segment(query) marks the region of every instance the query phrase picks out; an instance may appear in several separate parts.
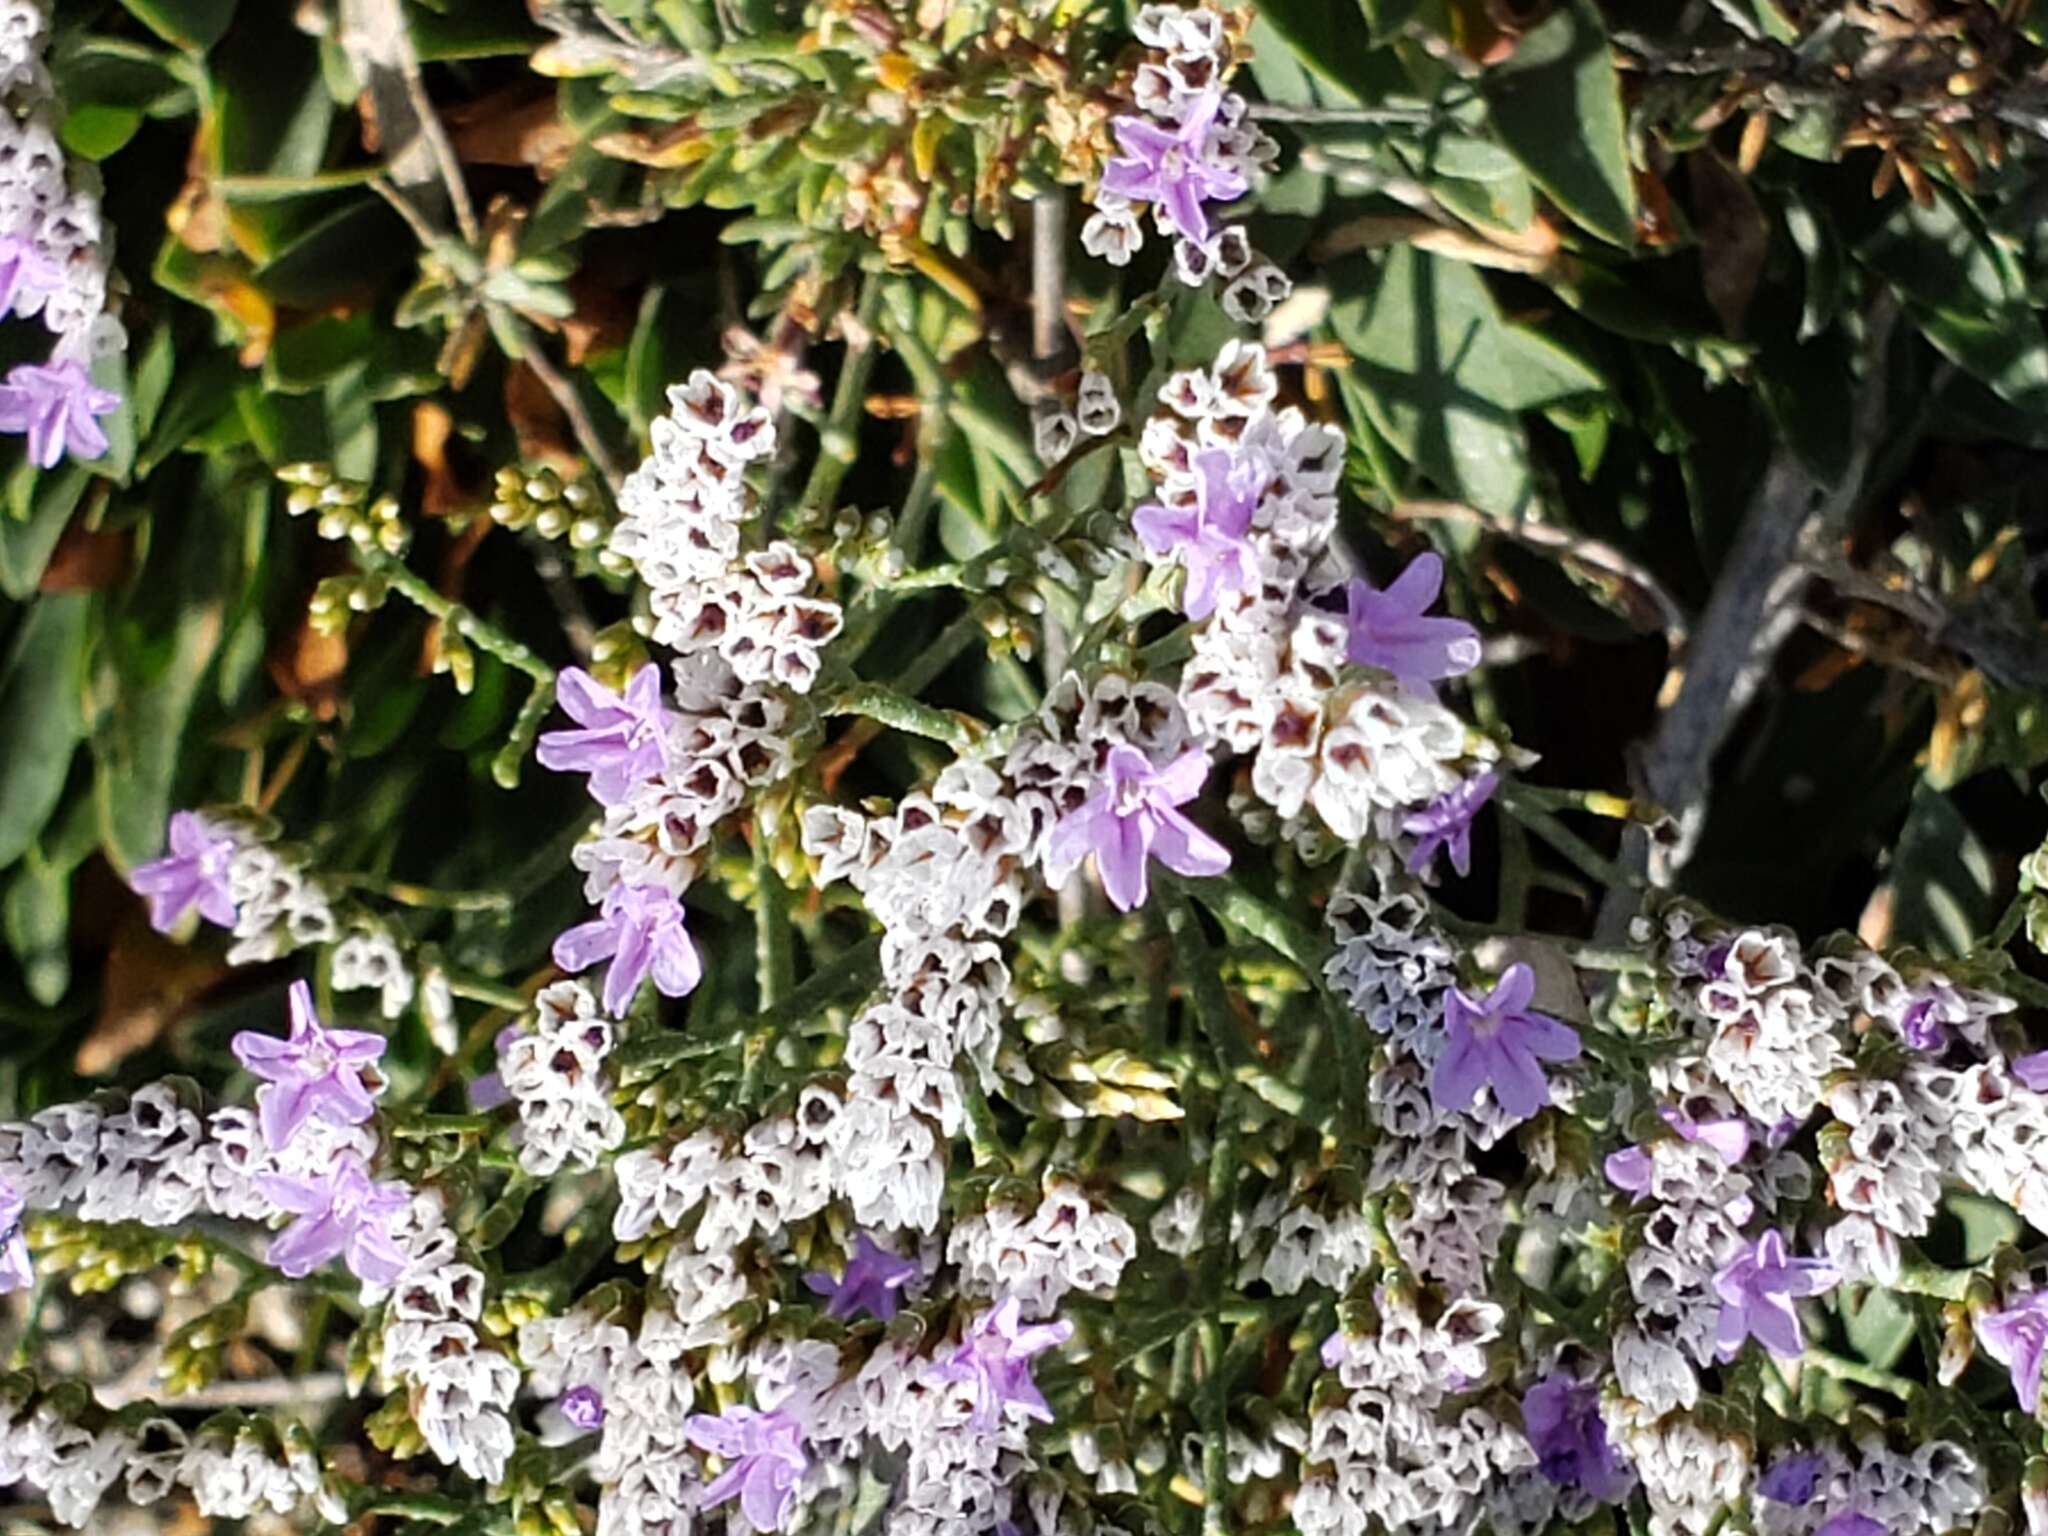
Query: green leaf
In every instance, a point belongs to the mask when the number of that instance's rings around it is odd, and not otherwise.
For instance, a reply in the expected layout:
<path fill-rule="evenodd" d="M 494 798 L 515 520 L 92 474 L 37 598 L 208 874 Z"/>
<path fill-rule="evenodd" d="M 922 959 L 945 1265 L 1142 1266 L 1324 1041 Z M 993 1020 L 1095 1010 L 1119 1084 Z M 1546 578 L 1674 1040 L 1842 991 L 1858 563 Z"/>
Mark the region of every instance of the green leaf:
<path fill-rule="evenodd" d="M 71 977 L 68 937 L 70 914 L 70 881 L 68 872 L 58 868 L 31 847 L 9 883 L 0 910 L 0 929 L 4 929 L 7 944 L 19 960 L 23 982 L 30 996 L 45 1007 L 54 1006 L 67 991 Z"/>
<path fill-rule="evenodd" d="M 234 468 L 217 460 L 206 465 L 194 487 L 178 485 L 174 476 L 158 475 L 148 563 L 133 586 L 111 607 L 95 659 L 92 692 L 96 707 L 91 733 L 103 845 L 117 868 L 125 870 L 158 853 L 177 785 L 181 743 L 199 686 L 222 638 L 227 599 L 240 573 L 249 519 L 266 515 L 269 487 L 259 479 L 236 486 Z"/>
<path fill-rule="evenodd" d="M 1906 302 L 1906 311 L 1934 347 L 2008 401 L 2030 411 L 2048 410 L 2048 339 L 2031 305 L 2024 279 L 1998 245 L 1987 236 L 1952 193 L 1939 188 L 1931 204 L 1924 207 L 1908 198 L 1896 199 L 1887 216 L 1856 244 L 1856 255 L 1885 278 Z"/>
<path fill-rule="evenodd" d="M 2020 1241 L 2024 1230 L 2023 1223 L 2013 1210 L 2002 1201 L 1953 1189 L 1944 1197 L 1943 1204 L 1962 1229 L 1962 1262 L 1971 1265 L 1984 1263 L 2004 1248 Z"/>
<path fill-rule="evenodd" d="M 12 863 L 32 845 L 59 801 L 84 726 L 82 696 L 86 648 L 90 634 L 91 598 L 90 594 L 41 594 L 27 608 L 0 674 L 0 739 L 9 745 L 0 758 L 0 868 Z"/>
<path fill-rule="evenodd" d="M 195 51 L 207 50 L 225 34 L 236 9 L 236 0 L 121 0 L 126 9 L 168 42 Z"/>
<path fill-rule="evenodd" d="M 0 513 L 0 593 L 17 600 L 35 592 L 60 537 L 92 477 L 84 466 L 68 459 L 54 470 L 42 473 L 23 461 L 8 480 L 5 511 Z"/>
<path fill-rule="evenodd" d="M 1493 512 L 1524 513 L 1532 493 L 1527 440 L 1517 413 L 1597 390 L 1601 380 L 1572 355 L 1537 335 L 1502 321 L 1482 281 L 1469 266 L 1402 246 L 1390 251 L 1375 286 L 1362 259 L 1340 263 L 1331 270 L 1332 290 L 1349 295 L 1332 306 L 1330 324 L 1355 361 L 1346 378 L 1355 387 L 1345 393 L 1369 417 L 1372 427 L 1446 492 Z"/>
<path fill-rule="evenodd" d="M 1362 46 L 1358 0 L 1268 0 L 1259 7 L 1259 16 L 1305 70 L 1329 90 L 1319 91 L 1324 105 L 1358 104 L 1412 89 L 1398 58 L 1389 52 Z"/>
<path fill-rule="evenodd" d="M 376 342 L 378 333 L 375 316 L 367 308 L 346 316 L 324 315 L 308 323 L 279 330 L 263 363 L 265 385 L 285 393 L 300 394 L 316 389 L 337 374 L 363 361 Z"/>
<path fill-rule="evenodd" d="M 1890 884 L 1894 895 L 1894 935 L 1897 942 L 1918 946 L 1938 955 L 1956 957 L 1968 954 L 1996 918 L 1991 905 L 1996 877 L 1988 850 L 1949 797 L 1924 780 L 1916 786 L 1892 864 Z"/>
<path fill-rule="evenodd" d="M 1617 76 L 1605 27 L 1590 0 L 1567 0 L 1536 28 L 1522 37 L 1509 57 L 1483 74 L 1479 84 L 1501 139 L 1539 185 L 1583 228 L 1617 246 L 1630 247 L 1635 241 L 1636 199 L 1627 151 L 1626 124 Z"/>
<path fill-rule="evenodd" d="M 1899 1300 L 1878 1286 L 1860 1286 L 1842 1291 L 1841 1314 L 1847 1339 L 1854 1354 L 1877 1370 L 1889 1369 L 1903 1354 L 1914 1336 L 1915 1318 L 1909 1301 Z"/>
<path fill-rule="evenodd" d="M 101 160 L 116 152 L 128 143 L 141 126 L 143 114 L 139 109 L 111 104 L 85 104 L 74 109 L 65 117 L 60 136 L 65 147 L 73 153 L 89 160 Z"/>

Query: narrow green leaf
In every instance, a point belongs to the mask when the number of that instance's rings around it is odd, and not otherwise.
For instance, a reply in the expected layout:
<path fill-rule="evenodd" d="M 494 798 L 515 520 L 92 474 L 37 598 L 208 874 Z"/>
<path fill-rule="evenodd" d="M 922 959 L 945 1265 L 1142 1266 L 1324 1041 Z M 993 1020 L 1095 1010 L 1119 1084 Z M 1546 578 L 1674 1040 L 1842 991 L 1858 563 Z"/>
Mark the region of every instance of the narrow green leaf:
<path fill-rule="evenodd" d="M 77 745 L 84 733 L 82 694 L 86 646 L 90 635 L 91 595 L 82 593 L 42 594 L 29 606 L 0 674 L 0 740 L 8 744 L 0 759 L 0 867 L 13 863 L 31 846 L 58 803 Z"/>
<path fill-rule="evenodd" d="M 1480 85 L 1497 132 L 1538 184 L 1580 226 L 1612 244 L 1629 248 L 1634 243 L 1637 204 L 1627 151 L 1626 126 L 1618 79 L 1605 26 L 1590 0 L 1568 0 L 1518 42 L 1511 56 L 1482 75 Z"/>
<path fill-rule="evenodd" d="M 236 9 L 236 0 L 121 0 L 125 8 L 166 41 L 196 52 L 209 48 L 225 34 Z"/>

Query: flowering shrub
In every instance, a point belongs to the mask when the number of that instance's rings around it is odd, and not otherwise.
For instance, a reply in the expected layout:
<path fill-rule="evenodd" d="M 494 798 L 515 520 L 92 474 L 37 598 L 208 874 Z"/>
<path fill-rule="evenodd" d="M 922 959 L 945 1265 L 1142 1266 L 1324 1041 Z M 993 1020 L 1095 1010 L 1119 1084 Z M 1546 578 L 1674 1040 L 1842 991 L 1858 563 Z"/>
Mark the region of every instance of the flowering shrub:
<path fill-rule="evenodd" d="M 2048 353 L 2034 305 L 2040 51 L 2013 6 L 1799 14 L 1763 0 L 1630 24 L 1623 8 L 1279 0 L 1264 7 L 782 4 L 135 0 L 69 15 L 0 0 L 0 308 L 49 332 L 0 383 L 0 430 L 23 433 L 0 550 L 12 639 L 0 685 L 6 1020 L 0 1244 L 14 1372 L 0 1379 L 0 1484 L 31 1518 L 112 1530 L 118 1503 L 263 1528 L 675 1536 L 699 1530 L 1037 1536 L 1647 1531 L 1653 1536 L 2048 1535 L 2048 1056 L 2041 637 L 2031 483 Z"/>

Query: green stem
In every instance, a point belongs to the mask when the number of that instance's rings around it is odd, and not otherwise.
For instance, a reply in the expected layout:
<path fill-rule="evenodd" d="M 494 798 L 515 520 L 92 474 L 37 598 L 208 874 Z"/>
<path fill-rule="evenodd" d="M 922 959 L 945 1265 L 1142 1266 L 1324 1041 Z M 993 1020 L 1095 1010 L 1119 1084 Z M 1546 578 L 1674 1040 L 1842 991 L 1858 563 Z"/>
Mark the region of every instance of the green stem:
<path fill-rule="evenodd" d="M 498 891 L 454 891 L 440 890 L 407 882 L 391 881 L 367 874 L 343 874 L 331 877 L 339 884 L 406 906 L 455 911 L 508 911 L 513 904 L 509 895 Z"/>
<path fill-rule="evenodd" d="M 1158 890 L 1166 899 L 1166 919 L 1180 977 L 1189 994 L 1198 1020 L 1215 1053 L 1217 1063 L 1227 1080 L 1241 1068 L 1262 1069 L 1248 1043 L 1244 1040 L 1211 951 L 1201 931 L 1198 916 L 1183 890 L 1162 881 Z"/>
<path fill-rule="evenodd" d="M 536 681 L 504 744 L 492 762 L 492 778 L 501 788 L 510 789 L 516 787 L 522 772 L 525 756 L 554 702 L 555 690 L 553 681 Z"/>
<path fill-rule="evenodd" d="M 1616 865 L 1573 832 L 1554 816 L 1525 797 L 1520 786 L 1504 786 L 1500 793 L 1501 804 L 1517 820 L 1565 857 L 1592 880 L 1606 887 L 1622 887 L 1637 883 Z"/>
<path fill-rule="evenodd" d="M 553 685 L 555 670 L 528 647 L 465 607 L 446 597 L 399 559 L 373 546 L 354 550 L 359 564 L 384 579 L 396 591 L 451 628 L 469 642 L 534 679 L 537 683 Z"/>
<path fill-rule="evenodd" d="M 881 302 L 882 281 L 871 274 L 864 281 L 856 315 L 860 328 L 858 341 L 849 343 L 828 415 L 821 428 L 820 452 L 801 498 L 800 510 L 807 519 L 822 520 L 830 516 L 840 484 L 857 458 L 860 418 L 865 394 L 878 352 L 874 329 Z M 764 519 L 773 515 L 764 509 Z"/>
<path fill-rule="evenodd" d="M 1885 1392 L 1904 1401 L 1910 1401 L 1918 1395 L 1920 1389 L 1918 1384 L 1893 1372 L 1882 1370 L 1809 1345 L 1801 1359 L 1804 1366 L 1831 1378 Z"/>
<path fill-rule="evenodd" d="M 795 989 L 794 964 L 788 893 L 773 863 L 768 830 L 757 822 L 753 866 L 757 936 L 757 963 L 761 1010 L 765 1013 L 780 1006 Z"/>
<path fill-rule="evenodd" d="M 526 1011 L 531 1005 L 530 999 L 519 991 L 485 979 L 447 972 L 445 979 L 450 992 L 454 996 L 500 1009 L 517 1013 Z"/>
<path fill-rule="evenodd" d="M 973 740 L 973 731 L 964 717 L 926 704 L 909 695 L 879 684 L 858 682 L 840 691 L 820 710 L 824 716 L 859 716 L 890 728 L 937 741 L 952 748 L 957 753 L 965 750 Z"/>

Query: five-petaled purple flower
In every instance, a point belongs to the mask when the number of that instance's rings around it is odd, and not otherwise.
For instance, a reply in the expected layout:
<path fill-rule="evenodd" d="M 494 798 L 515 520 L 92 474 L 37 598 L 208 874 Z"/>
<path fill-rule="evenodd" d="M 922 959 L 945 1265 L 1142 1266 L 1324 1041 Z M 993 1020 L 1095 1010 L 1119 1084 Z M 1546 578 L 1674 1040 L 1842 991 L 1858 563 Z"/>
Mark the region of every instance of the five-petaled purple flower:
<path fill-rule="evenodd" d="M 407 1269 L 407 1258 L 390 1234 L 393 1221 L 410 1204 L 410 1193 L 403 1184 L 373 1182 L 360 1157 L 345 1153 L 317 1179 L 266 1174 L 257 1184 L 265 1199 L 296 1218 L 270 1245 L 265 1260 L 290 1278 L 302 1278 L 341 1254 L 350 1270 L 362 1281 L 386 1286 L 396 1282 Z"/>
<path fill-rule="evenodd" d="M 283 1040 L 253 1031 L 240 1031 L 232 1042 L 232 1052 L 245 1068 L 266 1082 L 256 1096 L 265 1142 L 274 1150 L 284 1150 L 308 1118 L 317 1118 L 336 1125 L 358 1125 L 375 1113 L 371 1089 L 382 1084 L 374 1068 L 387 1046 L 385 1038 L 370 1032 L 326 1029 L 317 1018 L 310 990 L 304 982 L 295 982 L 289 991 L 290 1035 Z"/>
<path fill-rule="evenodd" d="M 579 1385 L 568 1390 L 557 1400 L 556 1407 L 565 1421 L 576 1429 L 585 1433 L 593 1432 L 602 1427 L 605 1419 L 605 1409 L 602 1394 L 592 1385 Z"/>
<path fill-rule="evenodd" d="M 1536 1382 L 1522 1400 L 1526 1434 L 1539 1459 L 1539 1471 L 1550 1483 L 1578 1489 L 1603 1504 L 1625 1499 L 1635 1480 L 1633 1472 L 1618 1459 L 1611 1445 L 1599 1405 L 1599 1386 L 1557 1371 Z"/>
<path fill-rule="evenodd" d="M 1226 848 L 1174 808 L 1198 796 L 1210 767 L 1204 750 L 1193 747 L 1162 769 L 1156 769 L 1140 750 L 1120 743 L 1108 752 L 1102 788 L 1058 822 L 1048 843 L 1047 862 L 1058 868 L 1071 868 L 1092 852 L 1105 893 L 1114 905 L 1126 913 L 1145 903 L 1148 893 L 1147 859 L 1155 856 L 1170 869 L 1187 876 L 1204 877 L 1221 874 L 1231 862 Z"/>
<path fill-rule="evenodd" d="M 26 1202 L 12 1184 L 0 1180 L 0 1294 L 25 1288 L 33 1282 L 33 1268 L 23 1229 Z"/>
<path fill-rule="evenodd" d="M 835 1280 L 828 1272 L 814 1272 L 803 1277 L 806 1288 L 818 1295 L 828 1297 L 827 1316 L 845 1320 L 862 1309 L 885 1322 L 893 1319 L 900 1308 L 899 1290 L 923 1272 L 915 1259 L 904 1258 L 880 1246 L 866 1232 L 856 1234 L 856 1248 L 841 1277 Z"/>
<path fill-rule="evenodd" d="M 1132 515 L 1133 527 L 1151 554 L 1162 557 L 1177 552 L 1187 572 L 1182 609 L 1191 619 L 1204 619 L 1214 611 L 1220 593 L 1246 590 L 1258 582 L 1257 563 L 1245 538 L 1268 476 L 1259 463 L 1240 460 L 1226 449 L 1210 448 L 1193 455 L 1197 501 L 1193 507 L 1171 508 L 1157 502 L 1140 505 Z"/>
<path fill-rule="evenodd" d="M 1460 619 L 1428 616 L 1426 612 L 1441 592 L 1443 565 L 1433 551 L 1418 555 L 1383 592 L 1361 578 L 1350 581 L 1345 588 L 1349 627 L 1348 660 L 1391 673 L 1401 688 L 1433 702 L 1435 681 L 1463 674 L 1478 665 L 1482 652 L 1477 630 Z"/>
<path fill-rule="evenodd" d="M 1856 1511 L 1842 1511 L 1821 1524 L 1815 1532 L 1815 1536 L 1888 1536 L 1888 1529 L 1883 1523 L 1872 1517 Z"/>
<path fill-rule="evenodd" d="M 167 855 L 137 866 L 130 875 L 130 887 L 149 901 L 151 927 L 167 934 L 194 905 L 206 921 L 225 927 L 233 926 L 238 912 L 228 884 L 228 871 L 236 846 L 233 839 L 215 830 L 203 817 L 190 811 L 178 811 L 169 819 Z"/>
<path fill-rule="evenodd" d="M 1123 154 L 1107 163 L 1100 182 L 1100 189 L 1135 202 L 1153 203 L 1163 210 L 1180 235 L 1198 244 L 1206 243 L 1211 231 L 1204 203 L 1229 201 L 1244 195 L 1249 185 L 1241 172 L 1212 160 L 1208 140 L 1223 99 L 1220 90 L 1211 87 L 1191 104 L 1178 126 L 1170 129 L 1144 117 L 1126 115 L 1115 118 L 1111 124 Z"/>
<path fill-rule="evenodd" d="M 2033 1414 L 2039 1405 L 2044 1361 L 2044 1348 L 2048 1348 L 2048 1291 L 2030 1291 L 2016 1295 L 2004 1309 L 1978 1316 L 1974 1324 L 1977 1337 L 1994 1359 L 2007 1366 L 2022 1411 Z"/>
<path fill-rule="evenodd" d="M 635 672 L 622 693 L 614 692 L 580 669 L 568 668 L 557 675 L 557 701 L 582 729 L 549 732 L 539 737 L 536 750 L 539 762 L 552 770 L 588 773 L 588 790 L 600 803 L 610 807 L 629 797 L 638 786 L 660 775 L 665 765 L 664 753 L 670 718 L 663 704 L 659 668 L 651 662 Z"/>
<path fill-rule="evenodd" d="M 617 884 L 605 893 L 599 917 L 561 933 L 553 946 L 553 959 L 564 971 L 581 972 L 606 959 L 611 959 L 602 988 L 605 1009 L 613 1018 L 622 1018 L 650 973 L 659 992 L 671 998 L 687 995 L 701 980 L 701 962 L 686 927 L 686 913 L 678 897 L 664 887 Z"/>
<path fill-rule="evenodd" d="M 23 296 L 52 291 L 63 282 L 63 273 L 34 241 L 17 234 L 0 235 L 0 317 L 13 312 Z"/>
<path fill-rule="evenodd" d="M 1796 1359 L 1805 1349 L 1800 1324 L 1792 1299 L 1822 1294 L 1838 1283 L 1839 1273 L 1825 1260 L 1789 1257 L 1783 1234 L 1771 1229 L 1739 1253 L 1715 1275 L 1714 1285 L 1721 1302 L 1716 1341 L 1718 1359 L 1732 1360 L 1748 1338 L 1754 1337 L 1774 1355 Z"/>
<path fill-rule="evenodd" d="M 1806 1504 L 1814 1497 L 1825 1460 L 1818 1453 L 1787 1453 L 1757 1478 L 1756 1490 L 1763 1497 L 1776 1502 L 1791 1504 Z"/>
<path fill-rule="evenodd" d="M 1501 1110 L 1520 1119 L 1534 1115 L 1548 1103 L 1549 1087 L 1539 1062 L 1576 1060 L 1582 1047 L 1575 1029 L 1529 1008 L 1535 989 L 1535 974 L 1526 963 L 1511 964 L 1487 997 L 1476 1000 L 1455 986 L 1446 992 L 1444 1044 L 1430 1076 L 1430 1093 L 1438 1108 L 1456 1112 L 1470 1106 L 1482 1085 L 1490 1085 Z"/>
<path fill-rule="evenodd" d="M 1479 811 L 1490 800 L 1499 782 L 1499 776 L 1491 770 L 1467 779 L 1403 822 L 1402 831 L 1418 839 L 1405 864 L 1410 873 L 1422 874 L 1432 866 L 1439 850 L 1448 849 L 1452 866 L 1460 877 L 1469 873 L 1471 828 Z"/>
<path fill-rule="evenodd" d="M 722 1458 L 728 1465 L 704 1490 L 702 1505 L 708 1509 L 737 1496 L 747 1521 L 760 1531 L 780 1530 L 793 1510 L 796 1486 L 811 1463 L 804 1448 L 805 1426 L 792 1412 L 780 1409 L 764 1413 L 747 1406 L 734 1406 L 720 1415 L 693 1414 L 684 1421 L 684 1433 L 691 1443 Z"/>
<path fill-rule="evenodd" d="M 1050 1423 L 1054 1414 L 1031 1377 L 1030 1362 L 1034 1356 L 1065 1341 L 1073 1332 L 1073 1324 L 1064 1320 L 1028 1326 L 1020 1322 L 1020 1302 L 1013 1296 L 977 1318 L 943 1368 L 949 1379 L 973 1381 L 977 1400 L 972 1423 L 985 1434 L 998 1428 L 1008 1407 L 1017 1406 L 1027 1418 Z"/>
<path fill-rule="evenodd" d="M 20 364 L 10 371 L 0 389 L 0 431 L 27 433 L 30 460 L 43 469 L 53 468 L 68 450 L 75 459 L 96 459 L 106 452 L 109 440 L 96 419 L 117 409 L 121 396 L 93 384 L 83 365 L 69 359 L 60 359 L 44 365 Z"/>

